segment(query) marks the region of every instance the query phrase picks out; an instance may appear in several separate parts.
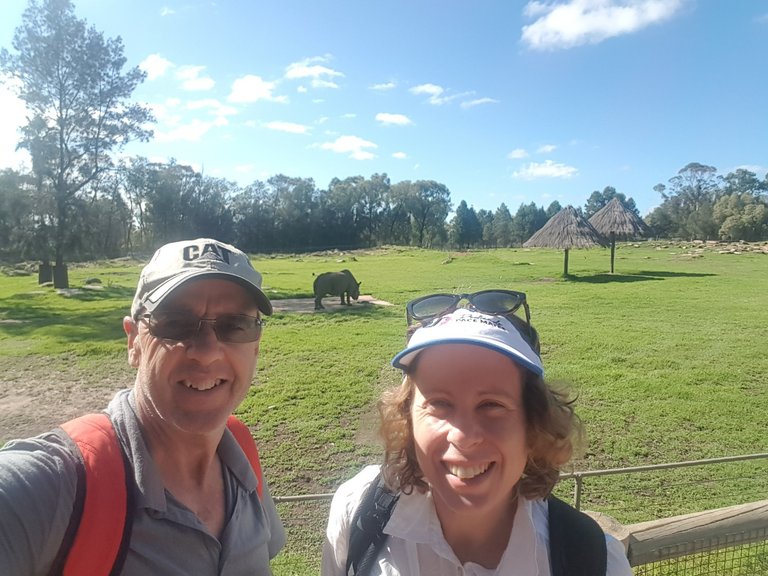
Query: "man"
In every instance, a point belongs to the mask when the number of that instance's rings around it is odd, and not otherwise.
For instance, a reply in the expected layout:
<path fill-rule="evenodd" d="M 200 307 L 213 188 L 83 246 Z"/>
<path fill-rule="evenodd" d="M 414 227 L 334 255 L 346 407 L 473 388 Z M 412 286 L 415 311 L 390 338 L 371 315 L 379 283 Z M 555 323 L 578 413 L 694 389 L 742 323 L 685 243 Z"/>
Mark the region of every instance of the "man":
<path fill-rule="evenodd" d="M 121 574 L 269 574 L 269 563 L 285 543 L 285 533 L 265 484 L 260 498 L 257 491 L 259 481 L 241 446 L 227 427 L 228 418 L 244 398 L 254 375 L 264 315 L 272 314 L 272 304 L 261 289 L 261 277 L 241 250 L 211 238 L 170 243 L 158 249 L 141 274 L 130 315 L 122 319 L 127 338 L 129 363 L 138 370 L 133 389 L 118 392 L 106 410 L 128 465 L 127 475 L 133 486 L 133 504 L 128 505 L 133 524 Z M 0 452 L 0 574 L 48 574 L 57 561 L 72 514 L 77 490 L 78 456 L 59 431 L 7 444 Z M 94 551 L 104 543 L 92 542 Z"/>

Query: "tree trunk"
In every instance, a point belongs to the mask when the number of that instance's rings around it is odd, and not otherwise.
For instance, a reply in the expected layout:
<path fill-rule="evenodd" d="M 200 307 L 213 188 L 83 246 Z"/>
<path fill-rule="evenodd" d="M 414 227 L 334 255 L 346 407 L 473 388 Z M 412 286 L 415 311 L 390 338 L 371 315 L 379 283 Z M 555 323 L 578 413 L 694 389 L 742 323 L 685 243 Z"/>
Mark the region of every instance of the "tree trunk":
<path fill-rule="evenodd" d="M 614 232 L 610 232 L 611 249 L 610 264 L 610 273 L 613 274 L 614 272 L 614 268 L 615 246 L 615 234 Z"/>

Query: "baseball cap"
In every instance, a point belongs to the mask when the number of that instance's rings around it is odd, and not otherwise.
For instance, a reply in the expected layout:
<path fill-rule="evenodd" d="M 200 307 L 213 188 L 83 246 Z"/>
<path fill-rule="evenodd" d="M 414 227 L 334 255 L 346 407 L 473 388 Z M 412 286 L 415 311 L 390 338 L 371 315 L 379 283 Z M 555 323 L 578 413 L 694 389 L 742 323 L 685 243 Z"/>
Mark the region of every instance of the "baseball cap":
<path fill-rule="evenodd" d="M 254 269 L 247 255 L 232 245 L 209 238 L 200 238 L 169 243 L 157 249 L 151 259 L 142 270 L 131 310 L 133 317 L 143 309 L 151 312 L 160 305 L 169 294 L 188 281 L 205 277 L 230 280 L 238 283 L 251 292 L 260 311 L 266 315 L 272 315 L 272 304 L 261 289 L 262 275 Z"/>
<path fill-rule="evenodd" d="M 540 358 L 519 332 L 511 321 L 503 316 L 485 314 L 464 308 L 460 308 L 448 314 L 439 317 L 432 323 L 417 329 L 411 337 L 406 347 L 393 358 L 392 365 L 405 371 L 418 353 L 429 347 L 444 344 L 470 344 L 484 347 L 502 353 L 521 366 L 540 376 L 544 374 L 543 366 Z"/>

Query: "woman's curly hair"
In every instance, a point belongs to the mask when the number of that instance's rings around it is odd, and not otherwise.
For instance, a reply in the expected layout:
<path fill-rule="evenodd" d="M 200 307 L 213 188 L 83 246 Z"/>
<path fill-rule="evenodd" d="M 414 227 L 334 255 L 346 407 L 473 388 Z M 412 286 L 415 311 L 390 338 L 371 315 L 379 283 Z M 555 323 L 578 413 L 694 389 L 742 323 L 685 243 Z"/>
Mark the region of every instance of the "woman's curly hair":
<path fill-rule="evenodd" d="M 526 434 L 528 449 L 528 459 L 518 489 L 521 495 L 529 499 L 538 499 L 548 497 L 558 479 L 561 467 L 569 461 L 577 444 L 583 439 L 581 424 L 566 393 L 547 384 L 542 377 L 525 370 L 526 377 L 523 386 L 523 400 L 526 422 Z M 413 378 L 418 362 L 418 355 L 409 367 L 400 386 L 384 392 L 377 406 L 381 419 L 380 432 L 385 443 L 383 476 L 389 488 L 409 493 L 415 488 L 421 491 L 428 489 L 417 461 L 412 427 L 411 412 L 415 386 Z"/>

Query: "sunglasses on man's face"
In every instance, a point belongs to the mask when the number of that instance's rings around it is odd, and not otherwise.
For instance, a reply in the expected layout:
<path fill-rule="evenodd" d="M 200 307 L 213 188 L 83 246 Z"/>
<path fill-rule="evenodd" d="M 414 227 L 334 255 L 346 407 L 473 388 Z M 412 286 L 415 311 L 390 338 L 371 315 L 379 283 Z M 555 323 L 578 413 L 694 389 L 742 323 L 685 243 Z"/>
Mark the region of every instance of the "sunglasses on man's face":
<path fill-rule="evenodd" d="M 150 334 L 157 338 L 175 341 L 186 341 L 195 339 L 198 335 L 204 324 L 210 324 L 219 342 L 234 343 L 245 343 L 259 340 L 265 321 L 257 317 L 241 314 L 225 314 L 212 319 L 201 318 L 189 313 L 177 312 L 143 314 L 138 317 L 147 321 Z"/>
<path fill-rule="evenodd" d="M 420 297 L 407 303 L 406 308 L 408 326 L 417 321 L 424 326 L 434 319 L 456 310 L 462 300 L 468 300 L 467 308 L 486 314 L 504 316 L 514 323 L 516 327 L 538 354 L 539 350 L 538 336 L 530 321 L 530 310 L 524 293 L 510 290 L 493 289 L 481 291 L 469 294 L 434 294 Z M 515 315 L 516 311 L 522 307 L 525 313 L 525 321 Z"/>

